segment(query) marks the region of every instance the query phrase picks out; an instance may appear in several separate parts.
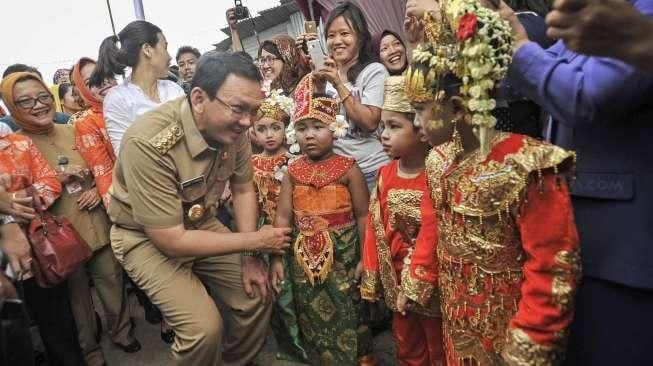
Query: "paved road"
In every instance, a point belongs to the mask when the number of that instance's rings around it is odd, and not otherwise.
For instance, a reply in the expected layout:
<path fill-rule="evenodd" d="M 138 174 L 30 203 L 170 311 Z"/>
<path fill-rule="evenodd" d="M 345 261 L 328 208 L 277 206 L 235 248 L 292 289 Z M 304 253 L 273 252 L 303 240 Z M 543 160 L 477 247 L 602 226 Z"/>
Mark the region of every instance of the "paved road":
<path fill-rule="evenodd" d="M 145 320 L 143 310 L 134 297 L 130 295 L 130 304 L 133 317 L 136 325 L 135 335 L 140 341 L 143 347 L 140 351 L 134 354 L 126 354 L 111 344 L 106 335 L 102 338 L 102 346 L 108 366 L 158 366 L 173 365 L 172 359 L 168 345 L 160 340 L 158 325 L 151 325 Z M 397 366 L 394 356 L 395 352 L 393 338 L 388 330 L 376 336 L 374 343 L 375 353 L 382 366 Z M 257 359 L 258 365 L 285 366 L 294 366 L 298 364 L 275 361 L 275 345 L 274 338 L 269 334 L 265 347 Z M 99 304 L 98 299 L 94 295 L 95 304 Z"/>

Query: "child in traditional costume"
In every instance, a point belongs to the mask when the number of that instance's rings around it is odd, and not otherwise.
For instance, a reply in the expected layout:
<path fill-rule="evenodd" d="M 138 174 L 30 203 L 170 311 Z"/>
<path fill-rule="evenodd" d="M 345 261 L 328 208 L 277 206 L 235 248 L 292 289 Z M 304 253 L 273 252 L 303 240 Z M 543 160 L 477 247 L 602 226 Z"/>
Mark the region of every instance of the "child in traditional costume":
<path fill-rule="evenodd" d="M 375 189 L 372 193 L 363 254 L 364 271 L 361 292 L 363 299 L 374 301 L 383 296 L 388 306 L 393 312 L 392 328 L 397 347 L 397 357 L 401 365 L 414 366 L 441 365 L 443 360 L 442 333 L 442 323 L 437 286 L 437 270 L 435 256 L 437 237 L 436 215 L 431 202 L 424 166 L 425 159 L 431 147 L 425 137 L 413 123 L 415 114 L 405 94 L 404 76 L 394 76 L 386 79 L 384 100 L 381 121 L 382 128 L 381 141 L 384 149 L 394 160 L 380 169 Z"/>
<path fill-rule="evenodd" d="M 261 153 L 252 156 L 253 180 L 256 190 L 259 209 L 259 227 L 266 225 L 273 225 L 281 186 L 281 182 L 286 171 L 288 162 L 291 157 L 286 147 L 286 129 L 290 123 L 291 117 L 294 111 L 294 103 L 292 99 L 283 95 L 281 89 L 271 91 L 266 89 L 266 98 L 260 107 L 257 118 L 252 127 L 252 133 L 263 149 Z M 279 284 L 280 291 L 277 295 L 273 314 L 271 320 L 271 325 L 278 349 L 277 355 L 278 359 L 300 363 L 307 362 L 307 355 L 300 335 L 291 282 Z M 290 259 L 288 254 L 280 258 L 285 266 Z"/>
<path fill-rule="evenodd" d="M 490 114 L 496 105 L 490 94 L 504 76 L 512 56 L 513 42 L 510 26 L 497 13 L 482 6 L 475 0 L 453 0 L 440 3 L 424 16 L 425 41 L 413 52 L 413 62 L 407 72 L 407 92 L 417 113 L 417 118 L 434 147 L 426 162 L 427 177 L 438 220 L 437 252 L 444 330 L 444 341 L 447 365 L 557 365 L 563 362 L 567 332 L 573 316 L 573 299 L 580 275 L 579 242 L 567 185 L 562 173 L 568 172 L 574 165 L 575 153 L 522 135 L 498 132 L 493 129 L 496 119 Z"/>
<path fill-rule="evenodd" d="M 371 332 L 362 322 L 362 308 L 357 283 L 362 268 L 359 238 L 363 239 L 368 208 L 368 193 L 363 174 L 353 159 L 333 153 L 333 139 L 341 135 L 348 130 L 343 118 L 337 117 L 338 103 L 335 99 L 313 95 L 313 80 L 311 74 L 301 80 L 295 91 L 295 106 L 294 121 L 290 129 L 291 143 L 297 142 L 304 154 L 289 164 L 287 173 L 283 178 L 275 222 L 276 227 L 294 227 L 294 243 L 291 250 L 294 260 L 289 265 L 289 279 L 292 283 L 300 328 L 312 365 L 365 365 L 374 364 L 371 355 L 372 343 Z M 271 258 L 272 284 L 276 291 L 285 278 L 281 258 Z"/>

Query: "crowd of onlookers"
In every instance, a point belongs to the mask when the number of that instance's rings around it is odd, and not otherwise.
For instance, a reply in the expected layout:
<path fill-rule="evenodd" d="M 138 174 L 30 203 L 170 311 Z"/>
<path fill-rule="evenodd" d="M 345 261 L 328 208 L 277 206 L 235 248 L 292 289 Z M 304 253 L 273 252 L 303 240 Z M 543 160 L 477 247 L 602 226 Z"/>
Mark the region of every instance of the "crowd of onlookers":
<path fill-rule="evenodd" d="M 136 21 L 101 42 L 97 59 L 82 57 L 70 68 L 57 71 L 50 86 L 37 69 L 26 64 L 14 64 L 3 71 L 0 93 L 7 111 L 0 111 L 0 250 L 3 262 L 0 277 L 0 299 L 2 306 L 1 359 L 8 365 L 34 365 L 34 355 L 28 330 L 30 323 L 38 327 L 50 365 L 106 365 L 99 339 L 106 333 L 113 344 L 126 353 L 139 352 L 141 345 L 134 335 L 127 293 L 134 293 L 144 308 L 147 321 L 161 325 L 161 341 L 172 344 L 177 336 L 156 305 L 125 275 L 111 248 L 111 219 L 107 212 L 114 165 L 121 156 L 121 140 L 136 118 L 190 92 L 201 53 L 192 46 L 178 48 L 171 67 L 164 30 L 148 22 Z M 584 279 L 578 291 L 567 357 L 568 365 L 651 364 L 649 330 L 653 324 L 653 276 L 651 220 L 653 213 L 653 163 L 649 149 L 653 108 L 649 94 L 653 89 L 651 61 L 653 54 L 653 0 L 620 1 L 556 0 L 551 9 L 545 1 L 516 1 L 511 9 L 503 2 L 494 7 L 512 27 L 516 49 L 506 78 L 497 92 L 497 129 L 529 135 L 577 151 L 576 181 L 570 188 L 581 242 Z M 427 0 L 408 0 L 404 35 L 386 29 L 371 35 L 364 14 L 354 5 L 336 7 L 325 22 L 323 42 L 330 51 L 323 65 L 314 65 L 301 47 L 318 36 L 310 33 L 295 39 L 283 34 L 263 41 L 254 60 L 264 80 L 291 96 L 301 79 L 309 73 L 325 84 L 324 95 L 339 100 L 339 114 L 346 116 L 349 127 L 345 135 L 334 142 L 334 152 L 355 158 L 369 190 L 373 190 L 378 170 L 390 161 L 381 143 L 379 126 L 386 78 L 404 73 L 420 40 L 420 12 Z M 93 253 L 86 262 L 59 284 L 44 286 L 34 268 L 26 229 L 37 216 L 36 201 L 55 216 L 67 218 Z M 234 227 L 234 216 L 228 187 L 219 199 L 218 218 L 226 225 Z M 106 318 L 102 322 L 90 295 L 94 287 Z M 254 130 L 248 132 L 254 150 L 265 148 Z M 380 309 L 374 322 L 387 323 L 387 309 Z M 234 9 L 227 12 L 227 22 L 236 33 Z M 234 51 L 252 60 L 234 41 Z"/>

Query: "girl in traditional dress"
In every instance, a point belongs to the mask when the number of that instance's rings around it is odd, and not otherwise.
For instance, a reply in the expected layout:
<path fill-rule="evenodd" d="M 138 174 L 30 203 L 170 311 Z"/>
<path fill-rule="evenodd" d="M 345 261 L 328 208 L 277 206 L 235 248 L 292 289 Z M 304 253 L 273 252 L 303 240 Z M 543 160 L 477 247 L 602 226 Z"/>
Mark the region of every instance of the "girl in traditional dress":
<path fill-rule="evenodd" d="M 312 365 L 341 365 L 376 364 L 370 354 L 372 343 L 371 332 L 361 321 L 361 299 L 356 285 L 362 269 L 359 237 L 363 239 L 368 206 L 368 194 L 363 174 L 354 159 L 333 153 L 334 137 L 343 136 L 347 128 L 345 120 L 337 116 L 338 104 L 335 99 L 313 95 L 313 78 L 309 75 L 300 82 L 295 93 L 295 105 L 294 122 L 290 128 L 304 155 L 289 164 L 288 173 L 284 176 L 274 226 L 293 226 L 295 241 L 291 252 L 294 258 L 289 265 L 289 279 L 292 283 L 299 321 L 299 325 Z M 272 258 L 272 283 L 276 290 L 285 277 L 281 258 Z"/>
<path fill-rule="evenodd" d="M 253 125 L 252 130 L 255 138 L 263 148 L 262 152 L 252 156 L 252 164 L 254 172 L 253 180 L 255 185 L 259 207 L 259 226 L 273 225 L 281 186 L 281 182 L 286 171 L 288 162 L 292 155 L 287 151 L 285 138 L 286 128 L 290 122 L 293 111 L 294 103 L 292 99 L 283 95 L 280 89 L 266 91 L 267 97 L 259 109 L 257 121 Z M 272 328 L 278 348 L 277 358 L 282 360 L 303 363 L 307 362 L 307 356 L 300 333 L 296 313 L 292 286 L 290 280 L 278 284 L 279 291 L 277 295 L 275 307 L 271 321 Z M 287 265 L 291 259 L 287 255 L 280 258 L 286 270 L 284 274 L 287 278 Z"/>

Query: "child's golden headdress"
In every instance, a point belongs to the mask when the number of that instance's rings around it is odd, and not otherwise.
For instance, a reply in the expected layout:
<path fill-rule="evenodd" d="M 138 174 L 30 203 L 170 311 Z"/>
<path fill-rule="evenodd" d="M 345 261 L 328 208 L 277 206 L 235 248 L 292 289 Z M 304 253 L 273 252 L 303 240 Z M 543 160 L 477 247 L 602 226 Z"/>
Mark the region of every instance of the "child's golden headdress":
<path fill-rule="evenodd" d="M 484 138 L 487 129 L 495 127 L 496 119 L 491 113 L 496 106 L 496 102 L 491 96 L 492 91 L 504 77 L 513 54 L 513 39 L 509 23 L 501 18 L 497 12 L 484 7 L 478 0 L 442 0 L 441 11 L 435 16 L 426 13 L 424 17 L 425 40 L 413 51 L 413 61 L 406 73 L 406 93 L 413 102 L 435 101 L 441 103 L 444 97 L 443 81 L 448 74 L 456 75 L 461 81 L 460 94 L 465 100 L 472 116 L 471 121 L 473 125 L 478 126 L 481 148 L 485 153 L 486 145 Z"/>

